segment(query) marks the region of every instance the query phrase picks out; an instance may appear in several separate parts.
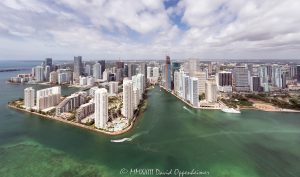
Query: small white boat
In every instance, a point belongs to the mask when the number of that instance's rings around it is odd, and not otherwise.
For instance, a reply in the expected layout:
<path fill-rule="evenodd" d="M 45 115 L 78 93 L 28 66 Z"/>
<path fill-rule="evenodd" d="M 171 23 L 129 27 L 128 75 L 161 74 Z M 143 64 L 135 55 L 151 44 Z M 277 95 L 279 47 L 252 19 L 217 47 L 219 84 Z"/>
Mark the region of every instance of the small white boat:
<path fill-rule="evenodd" d="M 129 138 L 122 138 L 124 139 L 115 140 L 111 140 L 111 142 L 120 143 L 120 142 L 131 141 L 133 139 Z"/>
<path fill-rule="evenodd" d="M 221 109 L 223 112 L 230 113 L 242 113 L 238 110 L 233 108 L 223 108 Z"/>

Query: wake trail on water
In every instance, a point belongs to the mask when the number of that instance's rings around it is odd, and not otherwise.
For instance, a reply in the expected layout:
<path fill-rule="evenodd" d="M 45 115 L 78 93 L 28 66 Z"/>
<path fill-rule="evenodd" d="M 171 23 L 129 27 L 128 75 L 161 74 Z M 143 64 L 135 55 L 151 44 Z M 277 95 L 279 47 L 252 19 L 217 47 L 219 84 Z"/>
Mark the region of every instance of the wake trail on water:
<path fill-rule="evenodd" d="M 124 142 L 127 141 L 131 141 L 140 136 L 144 134 L 147 134 L 149 132 L 147 131 L 144 131 L 137 133 L 128 138 L 129 137 L 115 140 L 111 140 L 111 142 L 118 143 Z"/>
<path fill-rule="evenodd" d="M 185 106 L 183 106 L 183 109 L 187 110 L 189 113 L 194 114 L 194 112 L 193 112 Z"/>

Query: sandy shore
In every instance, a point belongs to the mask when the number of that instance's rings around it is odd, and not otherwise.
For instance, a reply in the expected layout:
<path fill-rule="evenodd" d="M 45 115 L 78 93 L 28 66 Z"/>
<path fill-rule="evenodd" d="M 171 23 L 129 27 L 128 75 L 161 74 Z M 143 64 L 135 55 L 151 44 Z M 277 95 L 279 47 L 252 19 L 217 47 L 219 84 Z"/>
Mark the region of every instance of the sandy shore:
<path fill-rule="evenodd" d="M 89 126 L 79 123 L 66 120 L 55 116 L 51 116 L 42 114 L 36 112 L 32 112 L 28 110 L 24 109 L 18 108 L 15 106 L 8 104 L 8 107 L 21 111 L 36 115 L 42 117 L 40 118 L 44 118 L 58 121 L 71 125 L 85 129 L 96 132 L 114 136 L 123 134 L 127 132 L 133 128 L 133 124 L 134 125 L 137 118 L 139 114 L 137 113 L 134 117 L 129 126 L 128 126 L 124 129 L 120 131 L 114 132 L 107 131 L 94 128 L 94 127 Z"/>
<path fill-rule="evenodd" d="M 240 110 L 260 110 L 270 112 L 298 112 L 298 113 L 300 112 L 299 110 L 295 110 L 289 109 L 279 108 L 269 104 L 263 103 L 255 103 L 254 102 L 253 107 L 240 107 Z M 214 108 L 200 107 L 195 107 L 186 101 L 181 98 L 177 95 L 165 89 L 164 87 L 160 86 L 160 88 L 165 90 L 167 92 L 178 98 L 178 99 L 186 104 L 192 108 L 196 109 L 213 110 L 221 110 L 221 107 Z"/>
<path fill-rule="evenodd" d="M 265 103 L 254 103 L 253 105 L 256 109 L 270 112 L 300 112 L 299 110 L 286 109 L 273 106 L 273 105 Z"/>

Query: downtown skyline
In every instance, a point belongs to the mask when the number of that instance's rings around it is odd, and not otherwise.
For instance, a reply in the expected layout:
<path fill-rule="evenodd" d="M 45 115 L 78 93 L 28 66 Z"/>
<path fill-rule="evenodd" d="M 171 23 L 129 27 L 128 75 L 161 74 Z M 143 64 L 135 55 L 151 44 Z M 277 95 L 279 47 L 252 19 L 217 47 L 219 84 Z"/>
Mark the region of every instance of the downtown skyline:
<path fill-rule="evenodd" d="M 288 59 L 299 59 L 300 29 L 298 24 L 300 20 L 298 9 L 300 2 L 295 0 L 279 1 L 268 0 L 263 2 L 257 0 L 249 1 L 228 1 L 222 0 L 208 1 L 193 1 L 189 0 L 183 1 L 170 0 L 162 1 L 117 1 L 82 1 L 78 2 L 65 0 L 59 1 L 26 1 L 9 0 L 0 2 L 0 44 L 1 52 L 0 61 L 9 59 L 18 60 L 26 59 L 35 60 L 51 57 L 60 60 L 71 60 L 75 54 L 90 59 L 102 58 L 107 60 L 114 59 L 163 59 L 167 54 L 176 59 L 198 58 L 203 59 Z"/>

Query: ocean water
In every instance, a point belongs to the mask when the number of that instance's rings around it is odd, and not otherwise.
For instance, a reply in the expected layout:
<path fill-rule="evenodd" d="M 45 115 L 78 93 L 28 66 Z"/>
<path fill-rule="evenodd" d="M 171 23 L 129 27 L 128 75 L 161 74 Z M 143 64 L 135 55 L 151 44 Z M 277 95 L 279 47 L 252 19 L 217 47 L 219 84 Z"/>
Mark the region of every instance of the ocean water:
<path fill-rule="evenodd" d="M 23 89 L 28 85 L 12 85 L 4 82 L 10 77 L 18 72 L 0 73 L 0 177 L 20 176 L 24 177 L 54 176 L 105 176 L 160 176 L 155 174 L 144 175 L 137 173 L 130 174 L 130 170 L 139 169 L 158 169 L 162 171 L 178 169 L 184 171 L 194 170 L 210 172 L 201 176 L 224 177 L 300 177 L 300 113 L 276 113 L 250 110 L 244 111 L 240 114 L 230 114 L 219 111 L 213 111 L 195 110 L 185 105 L 169 94 L 156 88 L 148 92 L 148 105 L 146 111 L 139 118 L 134 128 L 126 134 L 112 137 L 50 120 L 43 119 L 36 116 L 11 109 L 6 106 L 7 102 L 23 96 Z M 133 140 L 119 143 L 114 143 L 110 140 L 129 138 Z M 63 94 L 68 94 L 76 91 L 77 89 L 63 88 Z"/>

